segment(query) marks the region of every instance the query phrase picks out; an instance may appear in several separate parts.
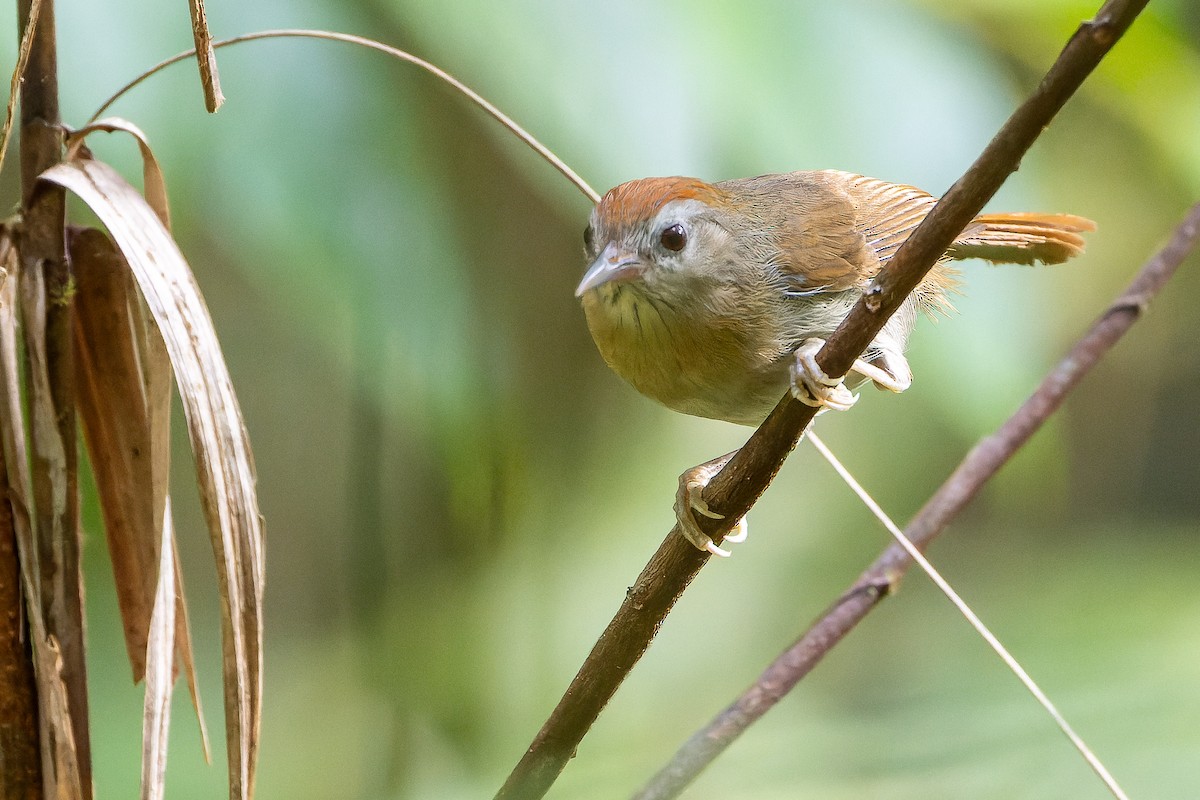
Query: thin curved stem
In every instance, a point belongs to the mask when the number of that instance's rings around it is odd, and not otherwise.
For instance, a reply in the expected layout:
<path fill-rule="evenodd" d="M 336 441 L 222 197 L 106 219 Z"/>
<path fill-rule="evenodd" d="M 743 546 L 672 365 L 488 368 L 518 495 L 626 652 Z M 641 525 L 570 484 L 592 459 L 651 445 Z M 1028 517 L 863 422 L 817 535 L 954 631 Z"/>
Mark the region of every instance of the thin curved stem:
<path fill-rule="evenodd" d="M 278 38 L 301 38 L 325 40 L 354 44 L 381 52 L 416 66 L 451 86 L 493 118 L 528 146 L 566 178 L 594 204 L 599 202 L 600 195 L 562 160 L 525 129 L 464 83 L 435 65 L 405 51 L 365 37 L 329 31 L 300 29 L 278 29 L 249 33 L 213 42 L 213 49 L 251 41 Z M 155 65 L 120 88 L 100 106 L 87 122 L 95 122 L 114 102 L 148 78 L 167 67 L 194 56 L 196 51 L 192 49 L 177 54 Z"/>

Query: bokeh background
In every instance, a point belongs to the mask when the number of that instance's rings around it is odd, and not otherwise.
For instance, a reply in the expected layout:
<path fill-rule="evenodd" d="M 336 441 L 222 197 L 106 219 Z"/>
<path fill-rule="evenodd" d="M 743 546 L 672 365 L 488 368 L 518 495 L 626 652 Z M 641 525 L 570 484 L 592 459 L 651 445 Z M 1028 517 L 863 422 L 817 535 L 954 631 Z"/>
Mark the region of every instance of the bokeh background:
<path fill-rule="evenodd" d="M 146 129 L 167 172 L 177 232 L 215 316 L 255 448 L 269 546 L 265 709 L 259 798 L 489 798 L 523 751 L 671 521 L 676 474 L 742 443 L 749 429 L 675 415 L 640 397 L 604 367 L 574 299 L 588 202 L 556 173 L 451 91 L 410 67 L 344 44 L 272 40 L 218 52 L 227 106 L 207 117 L 191 63 L 154 77 L 112 110 Z M 635 176 L 683 173 L 713 179 L 795 169 L 844 168 L 941 192 L 959 176 L 1097 3 L 1060 0 L 916 0 L 909 2 L 430 0 L 209 0 L 209 19 L 218 37 L 268 27 L 321 27 L 375 36 L 445 66 L 529 128 L 600 190 Z M 1200 341 L 1194 326 L 1200 262 L 1194 256 L 1146 317 L 930 553 L 1136 797 L 1195 797 L 1200 780 L 1200 419 Z M 1200 7 L 1190 0 L 1156 1 L 1031 152 L 990 208 L 1075 212 L 1099 222 L 1084 258 L 1054 269 L 968 267 L 959 315 L 920 324 L 910 352 L 917 382 L 901 397 L 869 392 L 852 412 L 822 416 L 818 429 L 896 519 L 907 520 L 971 446 L 1016 407 L 1200 195 Z M 915 576 L 689 790 L 693 798 L 1102 798 L 1105 791 L 1043 713 L 922 576 Z M 811 449 L 802 444 L 751 516 L 751 541 L 701 574 L 550 794 L 561 799 L 626 797 L 805 627 L 886 543 L 886 536 Z M 159 59 L 191 46 L 185 4 L 58 2 L 64 120 L 78 125 L 118 86 Z M 139 772 L 140 688 L 131 686 L 94 496 L 86 495 L 88 608 L 96 777 L 100 798 L 134 796 Z M 180 430 L 174 469 L 182 549 L 216 764 L 204 766 L 184 694 L 177 698 L 167 792 L 178 800 L 224 796 L 218 627 L 213 569 Z M 94 138 L 96 153 L 139 176 L 131 143 Z M 15 11 L 0 9 L 0 56 L 7 71 L 15 59 Z M 15 205 L 15 161 L 0 175 L 0 200 Z"/>

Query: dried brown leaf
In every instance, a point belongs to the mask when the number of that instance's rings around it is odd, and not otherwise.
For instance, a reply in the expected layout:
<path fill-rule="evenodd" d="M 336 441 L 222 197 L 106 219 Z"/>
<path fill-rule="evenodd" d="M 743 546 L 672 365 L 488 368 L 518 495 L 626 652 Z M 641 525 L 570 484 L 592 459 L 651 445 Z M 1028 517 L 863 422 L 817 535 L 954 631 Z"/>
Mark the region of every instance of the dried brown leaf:
<path fill-rule="evenodd" d="M 169 394 L 166 409 L 150 397 L 143 370 L 169 369 L 168 364 L 149 364 L 140 351 L 133 310 L 140 302 L 129 268 L 107 236 L 97 229 L 72 231 L 69 250 L 76 275 L 75 326 L 77 401 L 98 490 L 134 683 L 144 677 L 147 639 L 158 576 L 160 530 L 167 487 L 167 464 L 156 464 L 154 440 L 167 441 L 169 430 Z"/>
<path fill-rule="evenodd" d="M 59 644 L 53 636 L 46 633 L 44 621 L 40 613 L 31 612 L 29 617 L 31 637 L 42 640 L 43 645 L 34 651 L 41 721 L 55 720 L 55 728 L 42 734 L 43 762 L 43 785 L 46 796 L 62 800 L 77 800 L 91 794 L 84 795 L 85 785 L 80 773 L 80 767 L 70 714 L 67 680 L 64 676 L 63 661 Z"/>
<path fill-rule="evenodd" d="M 76 274 L 75 329 L 78 402 L 101 503 L 129 657 L 135 683 L 144 677 L 148 634 L 159 575 L 161 525 L 170 523 L 167 515 L 169 472 L 170 363 L 165 345 L 136 288 L 129 266 L 109 238 L 97 229 L 78 229 L 70 231 L 70 251 Z M 198 719 L 206 760 L 209 754 L 206 728 L 200 703 L 183 590 L 176 563 L 174 569 L 177 600 L 175 616 L 176 671 L 183 669 Z"/>
<path fill-rule="evenodd" d="M 139 193 L 108 165 L 87 159 L 74 159 L 47 170 L 42 177 L 77 193 L 107 227 L 130 266 L 165 341 L 183 402 L 196 463 L 201 498 L 210 530 L 222 593 L 226 726 L 231 798 L 251 798 L 255 773 L 261 709 L 263 543 L 251 451 L 229 375 L 211 321 L 190 268 L 162 222 Z"/>
<path fill-rule="evenodd" d="M 168 500 L 162 521 L 161 556 L 158 567 L 158 578 L 149 630 L 146 657 L 146 681 L 143 718 L 143 738 L 141 800 L 161 800 L 164 795 L 171 694 L 173 686 L 173 656 L 175 651 L 176 605 L 174 539 Z"/>
<path fill-rule="evenodd" d="M 171 226 L 168 196 L 163 172 L 155 156 L 143 131 L 133 123 L 120 117 L 108 117 L 91 123 L 73 132 L 66 140 L 66 160 L 74 159 L 86 150 L 84 142 L 89 134 L 97 131 L 108 132 L 124 132 L 134 137 L 138 144 L 143 162 L 143 191 L 145 199 L 168 230 Z"/>

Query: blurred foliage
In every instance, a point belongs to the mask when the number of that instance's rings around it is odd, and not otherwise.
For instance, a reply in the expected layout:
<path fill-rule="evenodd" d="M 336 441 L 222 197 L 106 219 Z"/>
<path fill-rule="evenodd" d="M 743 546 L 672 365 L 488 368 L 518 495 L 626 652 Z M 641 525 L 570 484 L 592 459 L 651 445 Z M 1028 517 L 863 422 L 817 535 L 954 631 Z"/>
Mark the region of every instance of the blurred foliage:
<path fill-rule="evenodd" d="M 269 548 L 266 697 L 259 796 L 297 798 L 490 797 L 537 729 L 669 523 L 676 474 L 739 445 L 748 430 L 673 414 L 640 397 L 603 367 L 573 299 L 588 201 L 519 144 L 431 78 L 374 54 L 324 42 L 270 41 L 218 51 L 227 106 L 206 117 L 194 67 L 184 63 L 150 80 L 112 110 L 146 129 L 167 172 L 178 235 L 211 305 L 255 445 Z M 635 176 L 680 173 L 712 178 L 836 166 L 941 192 L 962 172 L 1097 2 L 1026 0 L 581 2 L 209 1 L 216 36 L 269 27 L 322 27 L 371 35 L 435 61 L 496 102 L 601 189 Z M 1200 606 L 1191 587 L 1200 548 L 1200 347 L 1190 301 L 1200 289 L 1194 257 L 1146 317 L 931 553 L 1135 796 L 1189 797 L 1200 779 Z M 1200 16 L 1190 0 L 1155 2 L 1037 145 L 992 206 L 1080 213 L 1099 222 L 1084 259 L 1050 270 L 969 268 L 959 315 L 920 326 L 912 350 L 917 383 L 900 398 L 871 393 L 853 413 L 822 417 L 821 433 L 899 521 L 911 515 L 973 442 L 996 427 L 1122 286 L 1200 193 Z M 1031 700 L 919 575 L 697 783 L 688 797 L 1103 798 L 1104 790 Z M 556 798 L 625 797 L 802 630 L 886 542 L 883 533 L 803 444 L 751 517 L 752 541 L 702 574 L 550 795 Z M 117 85 L 190 42 L 185 5 L 153 13 L 142 0 L 58 4 L 64 119 L 78 125 Z M 131 688 L 92 495 L 88 495 L 88 587 L 96 773 L 101 797 L 131 796 L 137 784 L 140 689 Z M 219 715 L 219 638 L 209 554 L 180 454 L 175 495 L 208 712 Z M 167 790 L 178 800 L 222 795 L 223 771 L 203 765 L 180 697 Z M 97 153 L 137 176 L 132 146 L 97 140 Z M 0 177 L 5 206 L 16 202 L 15 169 Z M 12 35 L 0 39 L 4 65 L 15 59 Z"/>

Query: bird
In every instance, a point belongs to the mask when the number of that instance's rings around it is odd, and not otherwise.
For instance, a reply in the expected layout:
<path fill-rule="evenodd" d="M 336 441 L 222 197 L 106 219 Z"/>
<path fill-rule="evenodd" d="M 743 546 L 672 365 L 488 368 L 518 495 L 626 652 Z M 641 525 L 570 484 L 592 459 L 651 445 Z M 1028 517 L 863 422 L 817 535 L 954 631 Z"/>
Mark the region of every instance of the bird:
<path fill-rule="evenodd" d="M 847 410 L 858 399 L 851 389 L 869 379 L 879 388 L 902 393 L 914 379 L 904 351 L 918 315 L 953 310 L 948 296 L 959 289 L 958 273 L 948 262 L 966 259 L 1030 265 L 1060 263 L 1084 252 L 1083 233 L 1096 229 L 1092 220 L 1067 213 L 985 213 L 974 218 L 855 362 L 848 382 L 832 379 L 819 368 L 814 356 L 871 282 L 937 202 L 937 197 L 915 187 L 836 170 L 777 173 L 716 182 L 681 176 L 642 178 L 609 189 L 593 210 L 583 236 L 587 267 L 576 291 L 592 337 L 605 363 L 640 392 L 674 411 L 745 425 L 758 425 L 786 392 L 818 409 Z M 681 474 L 675 508 L 683 535 L 700 550 L 727 556 L 697 525 L 694 513 L 717 518 L 700 497 L 703 488 L 731 454 Z M 736 542 L 745 537 L 744 518 L 725 541 Z"/>

